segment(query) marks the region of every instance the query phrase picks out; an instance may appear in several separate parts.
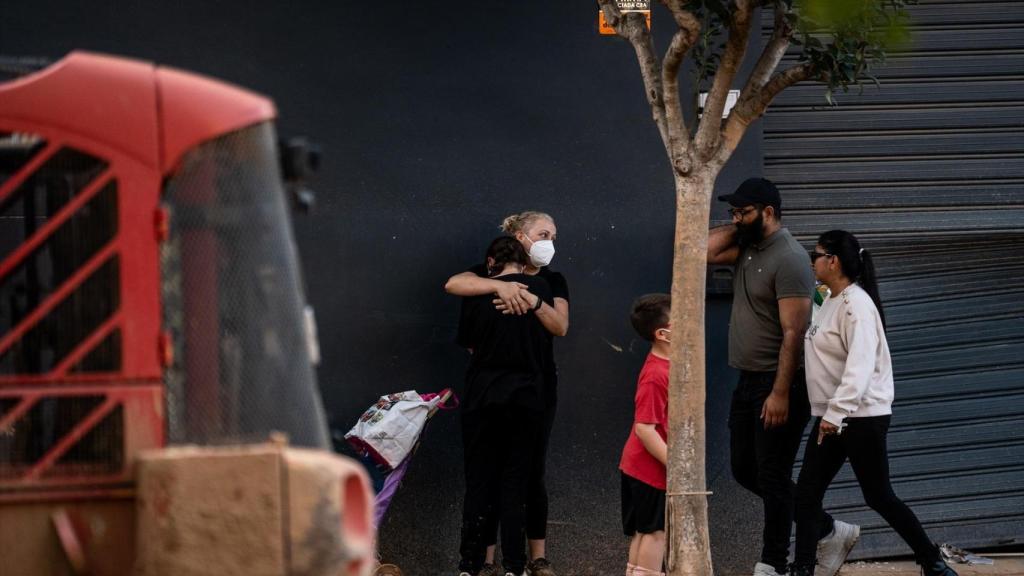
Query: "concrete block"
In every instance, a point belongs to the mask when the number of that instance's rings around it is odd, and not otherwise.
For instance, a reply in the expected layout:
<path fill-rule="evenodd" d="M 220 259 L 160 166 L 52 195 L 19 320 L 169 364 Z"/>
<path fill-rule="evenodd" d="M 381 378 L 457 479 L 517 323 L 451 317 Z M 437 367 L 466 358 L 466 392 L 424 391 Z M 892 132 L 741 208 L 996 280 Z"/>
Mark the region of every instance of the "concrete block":
<path fill-rule="evenodd" d="M 288 448 L 277 443 L 236 447 L 179 447 L 141 453 L 137 467 L 137 576 L 194 576 L 242 574 L 253 576 L 363 576 L 372 570 L 374 536 L 371 519 L 373 499 L 368 480 L 360 464 L 326 452 Z"/>
<path fill-rule="evenodd" d="M 290 556 L 291 576 L 305 576 L 345 574 L 360 575 L 369 574 L 374 556 L 374 531 L 372 525 L 372 491 L 361 465 L 349 459 L 318 451 L 294 449 L 284 451 L 288 484 Z"/>
<path fill-rule="evenodd" d="M 218 448 L 180 447 L 141 453 L 137 465 L 137 547 L 136 574 L 140 576 L 201 576 L 209 574 L 247 574 L 253 576 L 282 576 L 286 574 L 286 553 L 282 527 L 285 523 L 280 449 L 270 445 Z"/>

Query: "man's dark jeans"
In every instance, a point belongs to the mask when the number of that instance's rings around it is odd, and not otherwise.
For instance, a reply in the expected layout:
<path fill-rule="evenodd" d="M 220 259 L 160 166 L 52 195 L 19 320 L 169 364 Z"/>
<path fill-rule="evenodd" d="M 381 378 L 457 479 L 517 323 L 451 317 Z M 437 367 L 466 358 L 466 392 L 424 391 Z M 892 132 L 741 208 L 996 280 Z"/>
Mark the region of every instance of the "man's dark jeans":
<path fill-rule="evenodd" d="M 776 372 L 760 372 L 742 371 L 732 399 L 729 419 L 732 473 L 738 483 L 761 498 L 764 506 L 763 544 L 761 562 L 771 565 L 782 574 L 786 569 L 794 511 L 795 485 L 792 478 L 793 467 L 803 432 L 810 417 L 810 410 L 804 373 L 802 369 L 795 374 L 790 388 L 788 418 L 784 425 L 766 430 L 761 415 L 764 402 L 772 390 Z M 832 530 L 832 518 L 822 511 L 819 525 L 826 535 Z"/>

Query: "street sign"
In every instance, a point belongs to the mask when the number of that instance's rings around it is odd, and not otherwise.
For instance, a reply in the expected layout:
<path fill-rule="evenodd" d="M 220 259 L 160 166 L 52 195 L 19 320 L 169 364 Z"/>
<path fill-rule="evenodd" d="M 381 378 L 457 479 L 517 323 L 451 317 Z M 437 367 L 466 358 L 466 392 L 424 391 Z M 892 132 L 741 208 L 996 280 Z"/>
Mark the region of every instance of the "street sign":
<path fill-rule="evenodd" d="M 615 0 L 622 14 L 633 12 L 643 13 L 646 19 L 648 30 L 651 26 L 651 21 L 650 0 Z M 598 21 L 600 34 L 605 35 L 616 35 L 615 30 L 606 22 L 603 11 L 599 9 L 599 14 Z"/>

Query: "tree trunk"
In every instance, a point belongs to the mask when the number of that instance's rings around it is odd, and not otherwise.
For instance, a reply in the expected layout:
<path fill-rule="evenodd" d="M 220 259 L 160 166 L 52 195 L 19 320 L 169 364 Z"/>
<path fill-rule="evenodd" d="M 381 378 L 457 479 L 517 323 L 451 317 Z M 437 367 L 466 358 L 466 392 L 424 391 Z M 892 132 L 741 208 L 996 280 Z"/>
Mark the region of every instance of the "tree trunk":
<path fill-rule="evenodd" d="M 677 175 L 675 183 L 677 203 L 673 268 L 671 323 L 671 366 L 669 392 L 669 414 L 666 524 L 668 552 L 666 562 L 668 574 L 672 576 L 712 576 L 712 570 L 709 539 L 705 465 L 705 338 L 704 333 L 706 260 L 711 196 L 716 175 L 714 170 L 706 166 L 685 177 Z"/>

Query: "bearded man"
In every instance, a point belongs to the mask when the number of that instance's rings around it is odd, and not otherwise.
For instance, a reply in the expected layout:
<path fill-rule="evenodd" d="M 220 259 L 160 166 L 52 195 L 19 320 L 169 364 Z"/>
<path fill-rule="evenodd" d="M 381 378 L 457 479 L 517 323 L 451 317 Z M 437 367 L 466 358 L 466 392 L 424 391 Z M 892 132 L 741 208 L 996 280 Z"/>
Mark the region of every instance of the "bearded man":
<path fill-rule="evenodd" d="M 734 193 L 718 197 L 729 204 L 733 224 L 714 228 L 709 232 L 708 263 L 734 265 L 733 298 L 729 331 L 729 365 L 741 371 L 730 409 L 730 457 L 733 476 L 741 486 L 757 495 L 764 504 L 764 519 L 761 561 L 755 565 L 754 576 L 780 576 L 786 574 L 794 510 L 793 465 L 810 412 L 802 361 L 803 339 L 810 319 L 814 280 L 807 253 L 781 223 L 781 197 L 774 183 L 764 178 L 751 178 L 742 183 Z M 859 527 L 836 520 L 821 510 L 823 531 L 819 543 L 817 576 L 834 576 L 859 536 Z"/>

